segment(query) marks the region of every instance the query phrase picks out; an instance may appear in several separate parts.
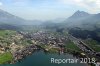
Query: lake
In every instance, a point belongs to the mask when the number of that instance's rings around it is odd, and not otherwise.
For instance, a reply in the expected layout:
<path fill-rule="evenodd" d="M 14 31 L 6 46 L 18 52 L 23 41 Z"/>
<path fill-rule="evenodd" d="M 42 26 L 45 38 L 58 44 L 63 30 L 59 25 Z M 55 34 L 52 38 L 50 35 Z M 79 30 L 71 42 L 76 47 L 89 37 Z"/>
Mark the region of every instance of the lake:
<path fill-rule="evenodd" d="M 73 63 L 75 64 L 67 63 L 58 64 L 54 63 L 51 63 L 51 58 L 58 58 L 63 59 L 63 58 L 67 59 L 68 58 L 75 59 L 72 55 L 68 54 L 64 55 L 65 54 L 58 55 L 60 54 L 47 54 L 42 51 L 37 51 L 35 52 L 31 55 L 27 57 L 20 62 L 18 62 L 15 64 L 8 64 L 0 65 L 1 66 L 87 66 L 87 64 L 75 63 L 77 64 Z"/>

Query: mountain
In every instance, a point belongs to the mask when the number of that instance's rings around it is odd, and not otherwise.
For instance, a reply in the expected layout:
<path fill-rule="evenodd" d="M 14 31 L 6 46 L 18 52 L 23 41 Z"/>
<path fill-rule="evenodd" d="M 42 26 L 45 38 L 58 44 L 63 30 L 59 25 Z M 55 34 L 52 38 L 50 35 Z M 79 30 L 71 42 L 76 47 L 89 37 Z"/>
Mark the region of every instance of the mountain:
<path fill-rule="evenodd" d="M 26 20 L 17 16 L 11 14 L 5 11 L 0 9 L 0 24 L 4 24 L 17 25 L 38 25 L 42 23 L 44 21 L 36 20 Z"/>
<path fill-rule="evenodd" d="M 86 13 L 88 12 L 80 11 L 79 10 L 77 11 L 70 17 L 68 18 L 71 19 L 77 19 L 87 17 L 91 15 L 92 14 Z"/>
<path fill-rule="evenodd" d="M 71 17 L 67 18 L 64 22 L 66 25 L 66 27 L 73 28 L 78 27 L 79 28 L 86 29 L 89 30 L 87 29 L 91 30 L 95 29 L 96 26 L 98 28 L 100 25 L 100 13 L 96 14 L 90 14 L 86 12 L 82 11 L 79 11 L 79 10 L 75 12 Z"/>
<path fill-rule="evenodd" d="M 4 24 L 17 25 L 22 25 L 24 23 L 22 22 L 26 22 L 27 21 L 21 18 L 11 14 L 7 12 L 0 9 L 0 24 Z"/>
<path fill-rule="evenodd" d="M 40 25 L 46 21 L 36 20 L 27 20 L 26 25 Z"/>
<path fill-rule="evenodd" d="M 10 13 L 0 9 L 0 29 L 20 29 L 23 25 L 24 27 L 27 26 L 40 25 L 42 22 L 43 24 L 43 21 L 37 20 L 26 20 L 17 16 L 10 14 Z"/>
<path fill-rule="evenodd" d="M 64 27 L 69 29 L 69 33 L 75 37 L 78 38 L 84 39 L 91 38 L 99 42 L 100 42 L 100 13 L 96 14 L 90 14 L 86 12 L 82 11 L 76 11 L 72 16 L 68 18 L 64 21 L 63 26 L 66 26 Z"/>
<path fill-rule="evenodd" d="M 26 20 L 14 15 L 10 14 L 10 13 L 0 9 L 0 29 L 4 29 L 17 30 L 29 29 L 31 28 L 26 28 L 31 26 L 32 27 L 34 25 L 39 25 L 43 22 L 42 21 L 36 20 Z M 24 27 L 24 28 L 23 29 L 23 27 Z"/>

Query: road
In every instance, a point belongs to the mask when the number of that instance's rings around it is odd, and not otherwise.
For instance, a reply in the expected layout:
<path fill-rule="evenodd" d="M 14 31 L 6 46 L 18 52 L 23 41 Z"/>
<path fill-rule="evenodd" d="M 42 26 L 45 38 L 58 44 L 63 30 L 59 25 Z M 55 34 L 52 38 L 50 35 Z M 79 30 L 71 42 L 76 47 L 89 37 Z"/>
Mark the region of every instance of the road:
<path fill-rule="evenodd" d="M 69 39 L 73 42 L 75 42 L 73 43 L 83 51 L 89 54 L 94 55 L 95 53 L 96 52 L 85 43 L 80 39 L 78 39 L 74 37 L 71 35 L 69 35 Z"/>

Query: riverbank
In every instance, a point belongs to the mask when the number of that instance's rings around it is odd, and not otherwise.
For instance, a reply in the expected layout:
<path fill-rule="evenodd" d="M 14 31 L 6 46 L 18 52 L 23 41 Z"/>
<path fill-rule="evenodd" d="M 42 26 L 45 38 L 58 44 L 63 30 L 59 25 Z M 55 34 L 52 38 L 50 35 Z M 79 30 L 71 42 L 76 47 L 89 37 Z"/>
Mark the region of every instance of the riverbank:
<path fill-rule="evenodd" d="M 14 64 L 6 64 L 0 65 L 1 66 L 87 66 L 87 64 L 82 64 L 78 62 L 79 63 L 70 63 L 72 64 L 67 63 L 63 63 L 59 64 L 55 63 L 51 63 L 51 58 L 56 58 L 65 59 L 72 58 L 70 59 L 74 59 L 76 58 L 72 56 L 74 55 L 69 54 L 65 53 L 67 54 L 60 54 L 59 56 L 59 54 L 45 53 L 44 51 L 40 50 L 41 51 L 36 51 L 30 55 L 23 59 L 21 61 Z"/>
<path fill-rule="evenodd" d="M 0 54 L 0 64 L 4 64 L 11 63 L 9 62 L 13 60 L 13 57 L 11 53 L 9 52 L 5 52 L 7 53 Z"/>
<path fill-rule="evenodd" d="M 68 53 L 74 57 L 76 58 L 76 55 L 78 58 L 79 54 L 79 53 L 74 51 L 70 49 L 62 50 L 64 51 L 60 50 L 61 48 L 62 47 L 51 48 L 51 49 L 47 51 L 48 48 L 46 48 L 48 47 L 44 48 L 38 45 L 30 45 L 28 46 L 27 46 L 21 50 L 19 51 L 15 51 L 17 52 L 13 53 L 13 60 L 10 61 L 12 62 L 8 62 L 6 63 L 15 64 L 19 62 L 22 62 L 22 60 L 27 58 L 27 57 L 32 55 L 33 54 L 38 51 L 42 51 L 47 54 L 51 54 L 62 55 L 62 54 L 66 55 L 66 52 L 68 55 Z M 5 64 L 5 63 L 4 62 L 4 64 Z"/>
<path fill-rule="evenodd" d="M 34 45 L 29 45 L 31 46 L 28 46 L 24 48 L 21 50 L 17 51 L 13 53 L 13 62 L 12 60 L 10 64 L 13 64 L 20 61 L 30 55 L 34 53 L 36 51 L 34 50 L 39 50 L 39 48 L 38 47 Z"/>

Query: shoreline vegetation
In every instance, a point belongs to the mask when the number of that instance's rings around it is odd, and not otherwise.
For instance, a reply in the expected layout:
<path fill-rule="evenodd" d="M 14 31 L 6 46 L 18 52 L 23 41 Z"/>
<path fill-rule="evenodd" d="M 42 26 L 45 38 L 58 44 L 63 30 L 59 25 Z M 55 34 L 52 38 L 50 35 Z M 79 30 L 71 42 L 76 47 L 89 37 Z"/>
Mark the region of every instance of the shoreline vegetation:
<path fill-rule="evenodd" d="M 2 54 L 0 54 L 0 64 L 5 64 L 10 63 L 13 59 L 13 57 L 11 53 L 10 52 L 6 52 Z"/>
<path fill-rule="evenodd" d="M 90 57 L 89 54 L 88 54 L 80 48 L 79 48 L 77 44 L 75 44 L 75 39 L 74 41 L 73 37 L 70 37 L 67 32 L 64 32 L 64 35 L 60 34 L 62 33 L 53 32 L 55 31 L 48 32 L 38 31 L 34 33 L 30 33 L 21 31 L 19 32 L 20 31 L 4 30 L 0 30 L 0 64 L 13 64 L 20 61 L 25 58 L 29 55 L 33 54 L 36 51 L 42 50 L 46 53 L 50 53 L 63 54 L 69 53 L 70 54 L 77 58 L 83 58 L 81 57 L 85 58 L 88 57 L 92 58 L 93 56 Z M 78 41 L 76 42 L 79 42 L 81 44 L 82 44 L 82 43 Z M 88 64 L 91 65 L 91 64 L 92 63 Z M 84 45 L 82 45 L 80 45 L 82 46 Z M 86 49 L 88 49 L 87 47 Z"/>

